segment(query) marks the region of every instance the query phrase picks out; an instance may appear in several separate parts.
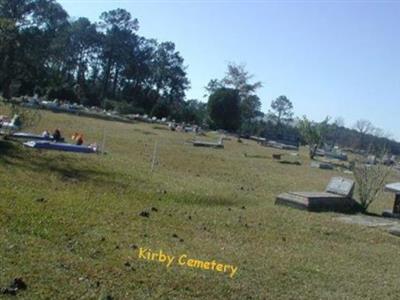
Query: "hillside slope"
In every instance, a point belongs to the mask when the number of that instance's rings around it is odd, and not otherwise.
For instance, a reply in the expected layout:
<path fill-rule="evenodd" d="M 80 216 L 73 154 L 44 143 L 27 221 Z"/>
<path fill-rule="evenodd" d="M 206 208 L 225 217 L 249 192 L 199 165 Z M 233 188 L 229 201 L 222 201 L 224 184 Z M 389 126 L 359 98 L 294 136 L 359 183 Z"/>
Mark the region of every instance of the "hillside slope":
<path fill-rule="evenodd" d="M 118 123 L 43 111 L 43 119 L 34 131 L 61 128 L 66 138 L 76 131 L 84 132 L 86 142 L 101 142 L 105 131 L 107 155 L 87 155 L 26 149 L 15 143 L 0 142 L 0 287 L 6 287 L 13 278 L 22 277 L 29 287 L 18 293 L 20 299 L 99 299 L 111 296 L 115 299 L 303 299 L 396 299 L 400 291 L 398 283 L 399 265 L 397 258 L 400 240 L 379 230 L 339 223 L 333 213 L 314 214 L 274 205 L 275 195 L 288 190 L 323 190 L 330 177 L 341 173 L 310 168 L 306 152 L 301 152 L 302 166 L 280 164 L 271 159 L 272 153 L 283 152 L 262 147 L 250 141 L 239 143 L 234 139 L 225 142 L 225 149 L 196 148 L 187 142 L 194 136 L 188 133 L 171 132 L 159 125 Z M 169 268 L 162 262 L 147 260 L 139 257 L 140 248 L 205 261 L 216 261 L 238 267 L 237 272 L 232 278 L 227 273 L 172 264 Z M 392 195 L 385 194 L 371 209 L 378 213 L 392 205 Z M 150 171 L 155 142 L 157 142 L 157 160 L 154 171 Z M 149 212 L 149 217 L 139 216 L 142 211 Z M 217 137 L 210 132 L 208 139 Z"/>

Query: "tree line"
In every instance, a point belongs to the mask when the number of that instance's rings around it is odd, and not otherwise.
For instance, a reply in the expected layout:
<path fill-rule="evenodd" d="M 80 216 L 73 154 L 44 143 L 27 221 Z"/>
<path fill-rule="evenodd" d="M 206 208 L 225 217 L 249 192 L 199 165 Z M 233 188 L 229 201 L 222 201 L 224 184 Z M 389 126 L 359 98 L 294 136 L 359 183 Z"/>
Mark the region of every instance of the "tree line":
<path fill-rule="evenodd" d="M 320 122 L 313 122 L 304 116 L 300 118 L 294 116 L 294 105 L 288 97 L 282 95 L 271 101 L 270 108 L 266 114 L 261 111 L 261 102 L 256 92 L 262 85 L 261 81 L 252 82 L 253 76 L 246 71 L 244 65 L 229 63 L 225 76 L 221 79 L 211 79 L 206 88 L 208 99 L 208 124 L 214 128 L 220 128 L 230 131 L 238 132 L 241 136 L 248 137 L 252 135 L 263 137 L 288 143 L 309 144 L 312 151 L 309 156 L 313 157 L 317 148 L 324 146 L 331 148 L 338 146 L 379 155 L 385 152 L 396 154 L 400 154 L 400 143 L 390 139 L 390 135 L 383 130 L 374 126 L 370 121 L 363 119 L 357 121 L 349 128 L 345 127 L 344 120 L 339 117 L 333 120 L 329 117 Z"/>
<path fill-rule="evenodd" d="M 159 42 L 154 39 L 148 39 L 138 34 L 139 22 L 124 9 L 117 9 L 102 13 L 99 18 L 99 22 L 92 22 L 86 18 L 71 19 L 61 5 L 52 0 L 0 0 L 0 88 L 4 98 L 15 96 L 35 94 L 53 99 L 68 100 L 90 106 L 97 106 L 105 108 L 116 108 L 130 112 L 139 112 L 163 116 L 175 114 L 184 107 L 185 91 L 189 86 L 184 60 L 172 42 Z"/>

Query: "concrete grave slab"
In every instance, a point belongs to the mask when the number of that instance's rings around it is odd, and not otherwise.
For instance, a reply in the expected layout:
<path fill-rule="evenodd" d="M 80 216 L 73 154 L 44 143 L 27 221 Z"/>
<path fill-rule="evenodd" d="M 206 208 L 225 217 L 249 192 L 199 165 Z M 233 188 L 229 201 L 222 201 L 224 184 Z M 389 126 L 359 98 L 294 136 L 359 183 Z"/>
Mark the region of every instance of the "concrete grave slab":
<path fill-rule="evenodd" d="M 348 212 L 360 211 L 360 205 L 351 197 L 354 189 L 354 183 L 352 180 L 339 177 L 333 177 L 326 188 L 325 192 L 289 192 L 278 195 L 274 204 L 280 205 L 284 205 L 300 209 L 303 209 L 311 211 L 325 211 Z"/>
<path fill-rule="evenodd" d="M 391 227 L 388 230 L 389 233 L 393 235 L 398 236 L 400 237 L 400 225 L 395 226 Z"/>

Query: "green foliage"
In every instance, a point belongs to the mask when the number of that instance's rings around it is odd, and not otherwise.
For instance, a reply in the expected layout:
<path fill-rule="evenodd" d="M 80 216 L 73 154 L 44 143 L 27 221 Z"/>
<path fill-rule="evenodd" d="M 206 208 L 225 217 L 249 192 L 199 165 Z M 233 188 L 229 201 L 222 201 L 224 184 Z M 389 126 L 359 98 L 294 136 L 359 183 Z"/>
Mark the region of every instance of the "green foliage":
<path fill-rule="evenodd" d="M 248 73 L 245 68 L 245 65 L 242 64 L 240 65 L 233 63 L 229 63 L 227 72 L 225 77 L 222 81 L 224 86 L 231 87 L 238 90 L 241 101 L 250 96 L 254 94 L 258 89 L 262 87 L 262 82 L 257 82 L 251 83 L 250 81 L 254 76 Z"/>
<path fill-rule="evenodd" d="M 299 132 L 303 140 L 309 147 L 309 155 L 312 160 L 315 155 L 317 149 L 322 145 L 327 129 L 329 119 L 327 118 L 323 121 L 319 123 L 314 123 L 307 119 L 306 116 L 303 116 L 303 119 L 299 120 L 298 125 Z"/>
<path fill-rule="evenodd" d="M 115 107 L 116 111 L 121 114 L 138 114 L 136 113 L 144 114 L 144 110 L 141 108 L 140 107 L 136 107 L 133 103 L 129 103 L 124 101 L 117 101 Z"/>
<path fill-rule="evenodd" d="M 103 108 L 106 110 L 112 110 L 116 109 L 117 104 L 116 101 L 111 100 L 107 99 L 105 99 L 103 103 Z"/>
<path fill-rule="evenodd" d="M 292 102 L 285 96 L 284 95 L 280 96 L 276 99 L 272 101 L 270 115 L 277 125 L 279 127 L 283 124 L 281 123 L 286 123 L 293 120 L 293 106 Z"/>
<path fill-rule="evenodd" d="M 66 100 L 75 102 L 78 98 L 75 91 L 72 88 L 68 87 L 52 87 L 51 89 L 50 87 L 47 93 L 47 98 L 50 99 Z"/>
<path fill-rule="evenodd" d="M 54 38 L 58 29 L 63 27 L 67 21 L 67 14 L 60 5 L 53 1 L 26 0 L 10 1 L 4 0 L 0 2 L 0 54 L 0 64 L 1 68 L 0 85 L 4 97 L 8 99 L 12 96 L 12 86 L 18 78 L 18 84 L 23 87 L 30 86 L 30 90 L 33 90 L 35 84 L 43 83 L 43 75 L 46 74 L 45 66 L 48 59 L 53 56 L 53 48 L 49 46 Z"/>
<path fill-rule="evenodd" d="M 182 111 L 182 120 L 187 123 L 202 125 L 206 122 L 207 118 L 207 103 L 200 102 L 196 100 L 189 100 L 184 103 Z"/>
<path fill-rule="evenodd" d="M 170 115 L 171 111 L 170 105 L 168 105 L 167 101 L 163 100 L 165 99 L 160 99 L 153 107 L 153 108 L 150 115 L 155 116 L 158 118 L 168 117 Z"/>
<path fill-rule="evenodd" d="M 236 131 L 240 126 L 240 98 L 239 93 L 237 90 L 225 88 L 221 88 L 216 91 L 209 97 L 208 104 L 208 109 L 210 117 L 214 124 L 218 129 L 224 129 L 230 131 Z"/>
<path fill-rule="evenodd" d="M 79 18 L 75 20 L 69 20 L 65 11 L 55 1 L 45 0 L 26 0 L 10 1 L 0 0 L 0 91 L 8 100 L 13 96 L 32 95 L 37 91 L 51 99 L 60 99 L 74 101 L 87 105 L 106 106 L 105 98 L 122 103 L 117 110 L 126 111 L 140 110 L 147 113 L 151 112 L 158 99 L 167 99 L 168 104 L 172 106 L 171 111 L 177 114 L 176 109 L 180 107 L 185 97 L 185 92 L 189 85 L 183 59 L 172 42 L 159 42 L 138 35 L 139 21 L 124 9 L 115 9 L 101 14 L 99 23 L 93 23 L 86 18 Z M 160 111 L 160 103 L 154 111 Z"/>
<path fill-rule="evenodd" d="M 206 87 L 205 85 L 206 95 L 205 93 L 204 97 L 208 97 L 219 89 L 224 87 L 224 86 L 223 82 L 222 82 L 217 79 L 211 79 L 207 85 Z"/>
<path fill-rule="evenodd" d="M 257 90 L 262 87 L 262 82 L 251 82 L 253 76 L 245 69 L 245 65 L 240 65 L 233 63 L 229 63 L 227 67 L 227 71 L 225 76 L 222 80 L 212 79 L 205 88 L 207 93 L 206 95 L 212 95 L 222 88 L 228 88 L 236 90 L 239 97 L 240 119 L 239 123 L 236 127 L 241 129 L 241 133 L 251 131 L 255 126 L 251 123 L 255 122 L 254 118 L 263 114 L 260 112 L 261 106 L 261 102 L 259 98 L 256 94 Z M 215 120 L 211 117 L 215 126 L 217 126 Z"/>
<path fill-rule="evenodd" d="M 240 100 L 241 124 L 243 126 L 251 127 L 252 119 L 256 117 L 260 111 L 261 107 L 261 102 L 258 96 L 255 94 L 258 89 L 262 87 L 262 83 L 258 81 L 253 83 L 251 81 L 254 76 L 250 74 L 246 69 L 244 64 L 240 65 L 233 63 L 229 63 L 227 72 L 225 77 L 222 81 L 225 87 L 230 87 L 237 90 L 239 94 Z"/>
<path fill-rule="evenodd" d="M 254 118 L 260 114 L 261 104 L 260 98 L 256 95 L 249 95 L 243 98 L 242 99 L 240 105 L 242 120 L 243 123 L 250 123 L 252 120 Z"/>

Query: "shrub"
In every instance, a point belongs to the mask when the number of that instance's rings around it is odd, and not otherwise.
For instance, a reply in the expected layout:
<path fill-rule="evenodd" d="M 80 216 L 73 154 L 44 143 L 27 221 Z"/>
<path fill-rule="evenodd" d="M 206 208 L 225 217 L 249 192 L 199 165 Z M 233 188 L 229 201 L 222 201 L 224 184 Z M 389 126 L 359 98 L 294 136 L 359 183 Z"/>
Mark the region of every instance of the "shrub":
<path fill-rule="evenodd" d="M 358 188 L 358 194 L 360 203 L 364 212 L 367 211 L 368 207 L 377 199 L 379 194 L 382 190 L 387 179 L 391 172 L 391 168 L 383 165 L 377 165 L 355 164 L 353 172 Z"/>

